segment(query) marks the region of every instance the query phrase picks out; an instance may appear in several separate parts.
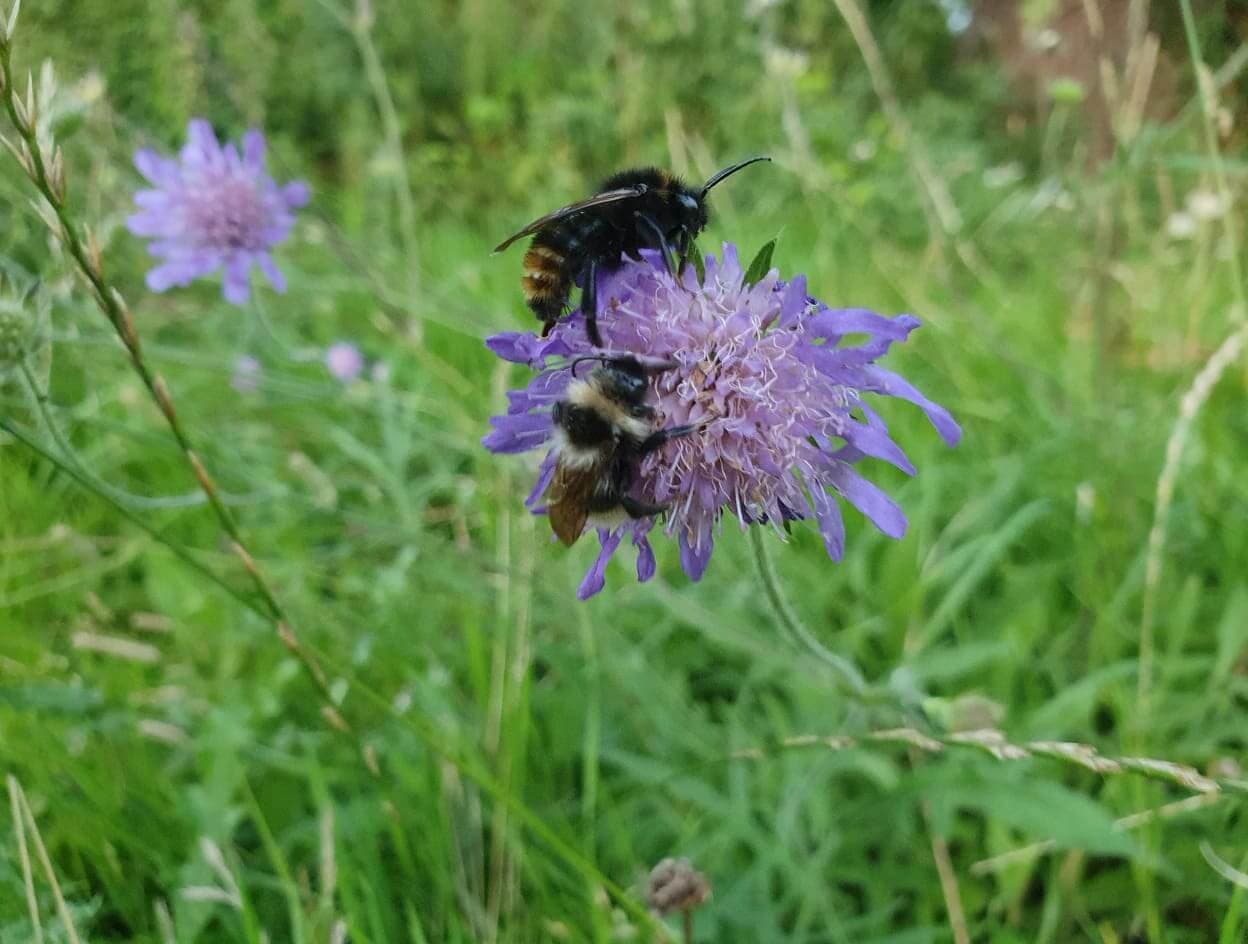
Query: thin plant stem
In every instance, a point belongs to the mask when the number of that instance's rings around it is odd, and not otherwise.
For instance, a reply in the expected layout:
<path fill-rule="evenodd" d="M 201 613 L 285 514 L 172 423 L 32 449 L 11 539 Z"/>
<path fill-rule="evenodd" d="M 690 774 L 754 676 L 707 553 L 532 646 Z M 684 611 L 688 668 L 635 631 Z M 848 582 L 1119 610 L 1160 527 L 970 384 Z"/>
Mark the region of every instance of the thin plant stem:
<path fill-rule="evenodd" d="M 182 563 L 223 590 L 237 602 L 262 618 L 268 619 L 268 614 L 258 602 L 237 590 L 199 561 L 184 548 L 174 542 L 104 490 L 99 489 L 98 484 L 65 460 L 37 442 L 33 436 L 5 417 L 0 417 L 0 429 L 52 465 L 61 473 L 65 475 L 109 505 L 128 521 L 138 527 L 173 554 Z"/>
<path fill-rule="evenodd" d="M 1154 661 L 1154 630 L 1157 594 L 1160 585 L 1167 534 L 1168 517 L 1178 479 L 1180 465 L 1192 424 L 1220 378 L 1229 366 L 1237 360 L 1248 341 L 1248 323 L 1241 323 L 1240 327 L 1227 337 L 1198 373 L 1181 400 L 1179 414 L 1174 423 L 1167 441 L 1163 467 L 1157 483 L 1153 524 L 1148 537 L 1138 659 L 1137 688 L 1137 724 L 1142 732 L 1147 729 Z"/>
<path fill-rule="evenodd" d="M 148 365 L 127 302 L 106 277 L 99 248 L 90 234 L 85 243 L 68 211 L 65 199 L 65 178 L 60 149 L 48 143 L 46 156 L 37 135 L 34 96 L 27 94 L 28 104 L 18 105 L 11 63 L 11 36 L 0 44 L 0 75 L 5 109 L 22 142 L 16 156 L 53 215 L 40 214 L 64 246 L 80 274 L 86 279 L 96 303 L 122 341 L 132 366 L 162 414 L 184 458 L 231 545 L 268 610 L 269 617 L 280 640 L 299 663 L 321 697 L 323 714 L 330 725 L 354 740 L 370 772 L 378 774 L 375 758 L 363 745 L 338 710 L 323 669 L 301 643 L 282 604 L 249 549 L 214 480 L 200 458 L 176 410 L 166 381 Z"/>
<path fill-rule="evenodd" d="M 34 944 L 43 944 L 44 940 L 37 899 L 34 887 L 32 867 L 26 841 L 26 830 L 23 820 L 18 792 L 19 786 L 15 778 L 10 774 L 7 779 L 14 830 L 17 842 L 19 860 L 21 868 L 28 912 L 34 935 Z"/>
<path fill-rule="evenodd" d="M 82 944 L 45 845 L 22 787 L 14 776 L 9 775 L 7 779 L 11 796 L 16 798 L 15 807 L 19 805 L 38 860 L 45 878 L 52 892 L 58 915 L 61 920 L 66 937 L 71 944 Z"/>
<path fill-rule="evenodd" d="M 751 547 L 759 578 L 776 619 L 788 634 L 795 645 L 807 651 L 833 670 L 842 688 L 856 696 L 866 696 L 868 688 L 866 681 L 860 670 L 849 659 L 826 649 L 802 622 L 796 613 L 784 591 L 771 559 L 766 540 L 765 528 L 756 526 L 749 529 Z"/>
<path fill-rule="evenodd" d="M 155 497 L 137 495 L 111 485 L 92 472 L 77 453 L 65 432 L 61 429 L 52 412 L 47 393 L 42 389 L 24 357 L 18 362 L 27 395 L 40 419 L 43 427 L 67 461 L 73 464 L 83 477 L 91 479 L 95 488 L 109 497 L 114 503 L 131 508 L 152 510 L 201 506 L 206 503 L 206 498 L 200 490 L 182 495 Z"/>
<path fill-rule="evenodd" d="M 692 909 L 683 909 L 682 914 L 683 940 L 685 944 L 692 944 L 694 939 L 693 934 L 693 913 Z"/>
<path fill-rule="evenodd" d="M 1233 317 L 1240 321 L 1248 316 L 1248 296 L 1240 261 L 1233 191 L 1229 185 L 1219 146 L 1216 125 L 1216 86 L 1212 75 L 1203 60 L 1190 0 L 1180 0 L 1185 33 L 1193 68 L 1197 79 L 1197 92 L 1202 112 L 1206 147 L 1219 193 L 1224 205 L 1223 224 L 1229 249 L 1227 256 L 1236 299 L 1239 304 L 1233 312 Z"/>
<path fill-rule="evenodd" d="M 409 297 L 413 302 L 419 295 L 418 258 L 415 202 L 408 177 L 402 142 L 402 131 L 398 112 L 391 95 L 384 67 L 372 38 L 375 17 L 370 0 L 357 0 L 355 15 L 346 22 L 362 59 L 366 78 L 381 120 L 384 144 L 392 171 L 400 237 L 407 276 Z"/>

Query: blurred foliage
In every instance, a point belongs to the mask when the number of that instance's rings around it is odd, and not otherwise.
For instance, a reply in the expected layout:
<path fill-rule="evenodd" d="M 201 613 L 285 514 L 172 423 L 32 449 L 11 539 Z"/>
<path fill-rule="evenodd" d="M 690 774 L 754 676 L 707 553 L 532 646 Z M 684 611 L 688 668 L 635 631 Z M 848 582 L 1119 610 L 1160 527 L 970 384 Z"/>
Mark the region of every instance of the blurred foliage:
<path fill-rule="evenodd" d="M 697 917 L 697 941 L 938 942 L 953 940 L 931 851 L 933 831 L 946 839 L 974 941 L 1242 941 L 1244 895 L 1208 868 L 1201 840 L 1239 868 L 1248 835 L 1241 807 L 1230 799 L 1123 834 L 1113 820 L 1182 798 L 1172 787 L 1030 760 L 1009 765 L 972 751 L 923 758 L 883 745 L 837 752 L 776 746 L 786 737 L 932 722 L 918 708 L 991 700 L 1013 738 L 1068 739 L 1233 771 L 1243 760 L 1248 683 L 1245 372 L 1231 369 L 1196 420 L 1180 471 L 1158 599 L 1156 680 L 1145 713 L 1136 680 L 1144 560 L 1165 444 L 1183 392 L 1234 323 L 1233 242 L 1207 198 L 1219 195 L 1181 27 L 1166 4 L 1152 4 L 1165 51 L 1181 71 L 1173 113 L 1148 120 L 1096 165 L 1078 95 L 1028 102 L 984 51 L 947 27 L 952 2 L 863 3 L 913 139 L 889 120 L 836 5 L 810 0 L 673 0 L 622 4 L 375 1 L 370 10 L 333 0 L 26 0 L 16 54 L 24 70 L 51 58 L 61 81 L 55 125 L 67 151 L 73 212 L 99 232 L 110 272 L 135 308 L 139 329 L 256 549 L 386 771 L 380 785 L 323 721 L 313 692 L 262 620 L 197 577 L 68 476 L 13 442 L 0 443 L 0 765 L 22 782 L 85 941 L 307 941 L 360 941 L 624 941 L 629 920 L 603 896 L 601 876 L 633 889 L 659 858 L 686 854 L 713 880 L 715 898 Z M 517 296 L 517 256 L 488 257 L 499 237 L 629 162 L 659 162 L 695 177 L 756 151 L 777 161 L 718 190 L 704 252 L 732 237 L 748 256 L 777 234 L 776 265 L 808 274 L 820 298 L 921 315 L 926 326 L 888 360 L 964 422 L 964 444 L 946 451 L 915 411 L 891 403 L 886 418 L 922 475 L 872 469 L 912 520 L 906 540 L 893 543 L 850 519 L 846 561 L 832 566 L 808 528 L 775 553 L 798 609 L 823 640 L 907 699 L 905 710 L 846 703 L 805 655 L 787 647 L 756 588 L 743 538 L 727 528 L 704 582 L 690 586 L 665 544 L 653 583 L 633 586 L 628 561 L 612 565 L 603 597 L 579 606 L 571 595 L 594 550 L 560 551 L 521 507 L 533 466 L 477 447 L 507 379 L 480 342 L 488 332 L 531 323 Z M 238 312 L 209 283 L 157 297 L 143 290 L 144 249 L 121 228 L 137 178 L 128 163 L 137 145 L 179 146 L 188 117 L 206 116 L 228 136 L 262 125 L 276 176 L 309 178 L 315 199 L 280 258 L 291 292 Z M 0 265 L 16 278 L 38 278 L 55 326 L 54 413 L 85 464 L 107 482 L 143 496 L 180 497 L 194 486 L 100 318 L 49 241 L 17 173 L 0 174 Z M 593 864 L 573 865 L 429 746 L 431 727 Z M 215 570 L 239 577 L 208 514 L 194 504 L 141 514 Z M 0 831 L 0 943 L 31 941 L 16 829 Z M 316 352 L 349 337 L 390 374 L 343 388 L 327 377 Z M 1243 48 L 1234 3 L 1196 4 L 1206 56 L 1217 66 Z M 1227 185 L 1243 201 L 1242 71 L 1223 88 Z M 958 209 L 961 227 L 944 230 L 915 167 L 923 157 Z M 246 352 L 265 364 L 259 392 L 231 390 L 233 360 Z M 1047 839 L 1056 849 L 985 873 L 972 864 Z M 375 54 L 400 125 L 396 157 L 369 58 Z M 99 635 L 144 644 L 144 659 L 125 660 L 90 648 Z M 45 940 L 60 940 L 51 892 L 34 866 Z M 2 414 L 34 424 L 30 400 L 6 381 Z M 409 233 L 397 206 L 410 189 L 418 221 Z"/>

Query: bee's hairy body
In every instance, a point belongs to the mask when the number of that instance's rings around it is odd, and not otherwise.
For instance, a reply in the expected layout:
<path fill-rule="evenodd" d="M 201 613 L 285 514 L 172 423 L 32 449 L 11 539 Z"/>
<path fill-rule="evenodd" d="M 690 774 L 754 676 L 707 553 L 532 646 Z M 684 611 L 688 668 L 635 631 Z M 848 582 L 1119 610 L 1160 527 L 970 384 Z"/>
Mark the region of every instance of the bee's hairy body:
<path fill-rule="evenodd" d="M 568 216 L 537 230 L 523 259 L 522 287 L 528 308 L 549 327 L 564 313 L 574 284 L 583 286 L 592 266 L 601 272 L 617 269 L 625 253 L 635 259 L 643 248 L 659 248 L 659 233 L 675 239 L 683 227 L 691 223 L 699 232 L 705 224 L 705 210 L 696 192 L 664 170 L 653 168 L 620 172 L 603 182 L 599 193 L 630 188 L 645 188 L 638 196 Z M 654 224 L 638 223 L 642 215 Z"/>
<path fill-rule="evenodd" d="M 687 434 L 692 428 L 678 427 L 655 431 L 655 410 L 645 403 L 646 372 L 631 356 L 609 359 L 586 378 L 571 381 L 563 399 L 555 404 L 552 415 L 555 428 L 556 468 L 549 490 L 548 514 L 555 534 L 568 546 L 576 541 L 588 525 L 612 527 L 631 517 L 653 516 L 665 510 L 663 506 L 649 504 L 630 496 L 641 460 L 671 438 Z"/>
<path fill-rule="evenodd" d="M 597 324 L 596 282 L 599 272 L 618 268 L 624 255 L 637 260 L 642 249 L 658 249 L 666 266 L 674 276 L 681 265 L 673 246 L 682 258 L 708 223 L 707 193 L 718 183 L 746 166 L 771 159 L 763 156 L 742 160 L 717 172 L 700 187 L 692 187 L 665 170 L 652 167 L 622 171 L 606 179 L 596 194 L 537 218 L 494 248 L 500 253 L 521 238 L 532 236 L 523 264 L 522 288 L 527 305 L 544 324 L 543 334 L 548 334 L 567 307 L 573 285 L 581 286 L 581 305 L 587 337 L 595 347 L 603 347 Z"/>

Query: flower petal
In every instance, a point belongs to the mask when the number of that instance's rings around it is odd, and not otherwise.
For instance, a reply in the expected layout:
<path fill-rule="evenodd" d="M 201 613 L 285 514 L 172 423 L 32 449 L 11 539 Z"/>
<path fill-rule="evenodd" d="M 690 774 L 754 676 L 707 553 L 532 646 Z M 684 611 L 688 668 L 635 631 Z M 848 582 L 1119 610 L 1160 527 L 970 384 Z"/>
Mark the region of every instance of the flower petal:
<path fill-rule="evenodd" d="M 525 500 L 524 505 L 532 510 L 545 494 L 553 478 L 557 462 L 557 450 L 551 449 L 544 458 L 538 470 L 538 475 L 532 490 Z"/>
<path fill-rule="evenodd" d="M 310 201 L 310 189 L 304 181 L 293 181 L 283 186 L 281 192 L 282 198 L 288 208 L 294 209 L 301 208 Z"/>
<path fill-rule="evenodd" d="M 808 503 L 816 519 L 825 548 L 831 560 L 840 561 L 844 554 L 845 531 L 844 524 L 838 504 L 819 484 L 811 488 L 808 498 Z"/>
<path fill-rule="evenodd" d="M 870 365 L 860 369 L 861 388 L 868 391 L 905 400 L 918 406 L 923 410 L 929 421 L 946 443 L 951 446 L 956 445 L 961 439 L 961 428 L 946 409 L 929 400 L 912 385 L 897 374 L 875 365 Z"/>
<path fill-rule="evenodd" d="M 576 595 L 578 600 L 584 601 L 601 591 L 605 583 L 605 568 L 618 547 L 622 537 L 622 528 L 611 531 L 600 527 L 597 532 L 601 547 L 598 556 L 578 587 Z"/>
<path fill-rule="evenodd" d="M 178 177 L 178 167 L 175 161 L 163 157 L 153 150 L 144 148 L 137 151 L 134 156 L 134 164 L 137 170 L 149 181 L 158 187 L 168 187 L 176 184 Z"/>
<path fill-rule="evenodd" d="M 490 423 L 495 429 L 481 440 L 482 444 L 493 453 L 512 454 L 527 451 L 538 447 L 550 439 L 553 426 L 549 413 L 535 413 L 531 414 L 509 414 L 490 418 Z"/>
<path fill-rule="evenodd" d="M 200 275 L 200 267 L 191 262 L 184 260 L 168 262 L 150 270 L 146 275 L 145 282 L 148 288 L 153 292 L 162 293 L 175 286 L 185 286 Z"/>
<path fill-rule="evenodd" d="M 678 537 L 681 565 L 687 576 L 694 582 L 699 581 L 703 575 L 711 557 L 713 549 L 713 540 L 708 523 L 703 523 L 698 533 L 691 538 L 689 530 L 682 530 Z"/>
<path fill-rule="evenodd" d="M 225 299 L 232 304 L 241 305 L 246 304 L 250 296 L 250 278 L 251 260 L 249 254 L 242 252 L 236 252 L 226 260 L 223 281 L 223 294 Z"/>
<path fill-rule="evenodd" d="M 192 119 L 188 124 L 187 133 L 188 141 L 182 151 L 183 162 L 197 166 L 217 166 L 221 163 L 222 157 L 220 144 L 210 123 L 204 119 Z"/>
<path fill-rule="evenodd" d="M 849 334 L 866 333 L 899 341 L 905 340 L 911 332 L 921 324 L 917 318 L 905 314 L 890 318 L 866 309 L 855 308 L 841 309 L 823 308 L 805 322 L 807 332 L 814 336 L 831 340 Z"/>
<path fill-rule="evenodd" d="M 539 338 L 530 332 L 502 332 L 486 339 L 486 347 L 501 358 L 510 362 L 527 364 L 535 369 L 542 369 L 547 357 L 570 355 L 574 350 L 561 337 Z"/>
<path fill-rule="evenodd" d="M 243 154 L 243 161 L 247 168 L 254 172 L 260 172 L 264 170 L 265 152 L 266 146 L 263 134 L 258 129 L 249 129 L 244 135 L 242 140 Z"/>
<path fill-rule="evenodd" d="M 842 435 L 845 441 L 863 455 L 884 460 L 910 475 L 916 474 L 915 468 L 902 450 L 890 437 L 887 432 L 871 426 L 849 421 Z"/>
<path fill-rule="evenodd" d="M 906 518 L 897 504 L 886 494 L 843 462 L 833 462 L 824 474 L 839 494 L 864 515 L 885 535 L 897 539 L 904 536 L 907 526 Z"/>
<path fill-rule="evenodd" d="M 283 295 L 287 290 L 287 283 L 283 274 L 277 267 L 270 253 L 265 252 L 257 255 L 256 260 L 258 266 L 276 292 Z"/>
<path fill-rule="evenodd" d="M 633 533 L 633 544 L 637 551 L 636 569 L 637 581 L 643 583 L 649 581 L 654 575 L 656 571 L 656 564 L 655 555 L 646 532 L 638 530 Z"/>

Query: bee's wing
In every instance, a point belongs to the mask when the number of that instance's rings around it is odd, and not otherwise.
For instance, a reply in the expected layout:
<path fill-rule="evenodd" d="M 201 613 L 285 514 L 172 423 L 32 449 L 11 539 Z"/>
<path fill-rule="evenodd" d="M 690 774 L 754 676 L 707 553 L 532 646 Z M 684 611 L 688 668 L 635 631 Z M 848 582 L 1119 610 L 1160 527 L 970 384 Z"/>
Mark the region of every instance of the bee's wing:
<path fill-rule="evenodd" d="M 640 196 L 646 192 L 646 187 L 639 185 L 638 186 L 606 191 L 597 194 L 585 200 L 563 207 L 535 220 L 499 244 L 493 251 L 497 253 L 503 251 L 516 241 L 534 233 L 550 224 L 592 208 Z"/>
<path fill-rule="evenodd" d="M 590 498 L 602 473 L 601 465 L 597 464 L 582 468 L 574 468 L 561 464 L 557 468 L 548 492 L 549 498 L 547 512 L 553 531 L 563 544 L 570 546 L 581 536 L 587 523 Z"/>

